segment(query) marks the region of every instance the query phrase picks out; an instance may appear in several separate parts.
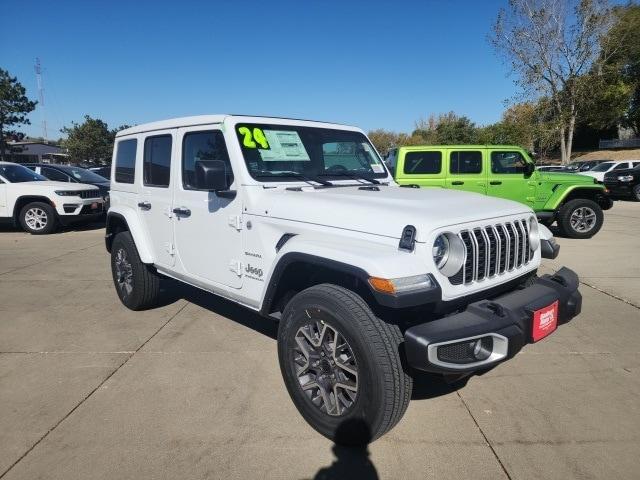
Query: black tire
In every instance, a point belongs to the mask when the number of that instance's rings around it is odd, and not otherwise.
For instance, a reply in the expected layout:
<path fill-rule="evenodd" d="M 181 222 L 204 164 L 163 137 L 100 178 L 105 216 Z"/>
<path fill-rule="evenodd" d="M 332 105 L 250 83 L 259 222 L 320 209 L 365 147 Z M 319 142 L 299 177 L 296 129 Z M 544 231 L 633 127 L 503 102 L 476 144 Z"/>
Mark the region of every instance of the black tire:
<path fill-rule="evenodd" d="M 339 444 L 350 445 L 363 445 L 378 438 L 395 426 L 402 417 L 408 405 L 412 390 L 412 378 L 405 372 L 401 363 L 399 348 L 403 338 L 399 328 L 376 317 L 364 300 L 353 291 L 331 284 L 321 284 L 307 289 L 297 294 L 286 306 L 279 326 L 278 337 L 278 352 L 281 371 L 288 391 L 295 405 L 305 420 L 321 434 Z M 300 355 L 296 356 L 297 343 L 296 336 L 311 324 L 328 326 L 327 331 L 337 332 L 345 341 L 332 343 L 346 345 L 355 361 L 357 391 L 351 405 L 333 410 L 339 415 L 331 415 L 312 402 L 313 390 L 303 391 L 301 385 L 306 379 L 299 379 L 296 370 L 300 365 Z M 315 369 L 316 374 L 309 374 L 313 382 L 322 383 L 322 367 Z M 328 355 L 322 361 L 331 360 Z M 341 359 L 350 357 L 340 354 Z"/>
<path fill-rule="evenodd" d="M 114 285 L 121 302 L 128 308 L 135 311 L 148 309 L 157 305 L 160 297 L 160 275 L 149 265 L 145 264 L 141 261 L 134 242 L 130 232 L 126 231 L 117 234 L 113 241 L 111 252 L 111 266 Z"/>
<path fill-rule="evenodd" d="M 640 202 L 640 184 L 634 186 L 633 191 L 633 199 Z"/>
<path fill-rule="evenodd" d="M 56 231 L 57 225 L 57 216 L 54 208 L 49 204 L 42 202 L 34 202 L 26 204 L 20 211 L 19 216 L 19 222 L 23 229 L 30 234 L 39 235 L 50 234 Z"/>
<path fill-rule="evenodd" d="M 562 206 L 558 214 L 558 224 L 561 234 L 569 238 L 583 239 L 590 238 L 600 230 L 603 224 L 604 216 L 602 209 L 596 202 L 588 199 L 575 199 L 569 201 Z M 576 215 L 580 216 L 581 210 L 587 213 L 588 217 L 591 221 L 587 222 L 586 218 L 583 220 L 589 224 L 585 227 L 582 227 L 580 221 L 576 226 L 572 225 L 572 216 Z"/>

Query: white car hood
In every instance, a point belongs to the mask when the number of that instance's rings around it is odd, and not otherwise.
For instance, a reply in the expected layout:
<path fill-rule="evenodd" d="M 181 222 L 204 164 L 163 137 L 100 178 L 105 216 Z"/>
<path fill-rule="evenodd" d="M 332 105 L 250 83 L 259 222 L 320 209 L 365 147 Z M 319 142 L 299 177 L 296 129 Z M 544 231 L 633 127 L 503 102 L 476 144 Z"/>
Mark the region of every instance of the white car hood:
<path fill-rule="evenodd" d="M 71 191 L 76 191 L 92 189 L 99 189 L 93 185 L 54 181 L 33 181 L 31 182 L 25 182 L 13 183 L 9 184 L 20 188 L 39 189 L 46 189 L 51 190 L 52 188 Z"/>
<path fill-rule="evenodd" d="M 532 213 L 531 208 L 519 203 L 474 193 L 436 188 L 406 188 L 380 185 L 378 191 L 362 190 L 357 187 L 344 187 L 315 189 L 303 186 L 300 192 L 282 188 L 264 189 L 256 208 L 252 208 L 248 213 L 355 231 L 399 239 L 405 225 L 414 225 L 417 230 L 416 241 L 427 242 L 428 233 L 438 228 L 476 221 L 493 219 L 505 216 Z"/>

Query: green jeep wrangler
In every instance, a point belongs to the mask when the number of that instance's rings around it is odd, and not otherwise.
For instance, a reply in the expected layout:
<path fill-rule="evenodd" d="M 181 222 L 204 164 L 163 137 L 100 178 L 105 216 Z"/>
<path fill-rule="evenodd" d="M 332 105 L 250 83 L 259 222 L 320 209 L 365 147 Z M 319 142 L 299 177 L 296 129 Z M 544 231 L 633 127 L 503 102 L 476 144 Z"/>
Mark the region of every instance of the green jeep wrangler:
<path fill-rule="evenodd" d="M 570 173 L 542 172 L 536 170 L 533 162 L 523 149 L 515 146 L 466 145 L 414 146 L 402 147 L 390 150 L 385 162 L 401 186 L 454 188 L 509 199 L 529 205 L 536 213 L 540 222 L 548 226 L 557 221 L 560 232 L 568 238 L 590 238 L 599 231 L 603 223 L 603 210 L 610 209 L 614 202 L 607 196 L 605 187 L 591 177 Z"/>

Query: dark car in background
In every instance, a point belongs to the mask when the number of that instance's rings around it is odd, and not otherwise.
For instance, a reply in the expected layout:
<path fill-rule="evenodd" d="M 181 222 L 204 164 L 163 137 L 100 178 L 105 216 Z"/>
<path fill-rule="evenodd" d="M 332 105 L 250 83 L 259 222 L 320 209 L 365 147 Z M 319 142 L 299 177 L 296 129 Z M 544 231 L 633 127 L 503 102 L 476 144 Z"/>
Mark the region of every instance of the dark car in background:
<path fill-rule="evenodd" d="M 603 159 L 601 160 L 593 160 L 575 161 L 566 166 L 565 172 L 570 173 L 579 173 L 589 171 L 598 165 L 604 162 L 611 161 Z"/>
<path fill-rule="evenodd" d="M 52 181 L 57 181 L 88 184 L 96 186 L 100 189 L 100 194 L 105 201 L 105 210 L 107 208 L 110 186 L 110 180 L 101 176 L 96 173 L 84 168 L 72 166 L 54 164 L 32 163 L 27 163 L 23 165 L 30 169 Z"/>
<path fill-rule="evenodd" d="M 633 168 L 614 171 L 605 173 L 604 178 L 604 183 L 609 192 L 610 197 L 616 199 L 629 199 L 637 201 L 640 201 L 640 163 Z"/>
<path fill-rule="evenodd" d="M 93 167 L 89 168 L 89 170 L 107 179 L 110 179 L 111 173 L 111 167 L 109 166 L 103 166 L 101 167 Z"/>

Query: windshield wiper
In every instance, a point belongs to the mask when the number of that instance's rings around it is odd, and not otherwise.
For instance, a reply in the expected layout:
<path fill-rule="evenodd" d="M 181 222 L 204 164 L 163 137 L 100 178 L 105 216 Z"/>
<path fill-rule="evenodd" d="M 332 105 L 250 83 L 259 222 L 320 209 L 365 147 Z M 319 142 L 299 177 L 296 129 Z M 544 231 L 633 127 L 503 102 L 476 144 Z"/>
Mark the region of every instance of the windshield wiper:
<path fill-rule="evenodd" d="M 310 182 L 315 182 L 324 186 L 332 186 L 333 184 L 326 180 L 321 179 L 315 176 L 311 177 L 295 171 L 283 171 L 275 173 L 270 171 L 263 170 L 256 172 L 256 176 L 261 177 L 291 177 L 298 178 L 309 184 L 309 185 L 316 186 L 316 185 Z"/>
<path fill-rule="evenodd" d="M 369 182 L 375 185 L 379 185 L 382 183 L 375 179 L 364 176 L 351 173 L 343 172 L 338 172 L 334 173 L 324 173 L 319 176 L 340 176 L 350 178 L 356 180 L 364 180 Z"/>

